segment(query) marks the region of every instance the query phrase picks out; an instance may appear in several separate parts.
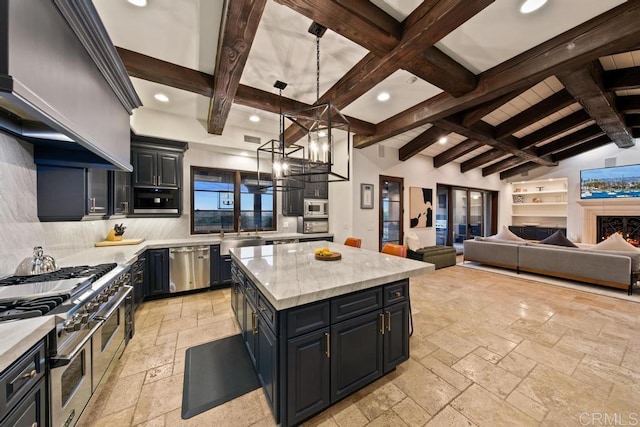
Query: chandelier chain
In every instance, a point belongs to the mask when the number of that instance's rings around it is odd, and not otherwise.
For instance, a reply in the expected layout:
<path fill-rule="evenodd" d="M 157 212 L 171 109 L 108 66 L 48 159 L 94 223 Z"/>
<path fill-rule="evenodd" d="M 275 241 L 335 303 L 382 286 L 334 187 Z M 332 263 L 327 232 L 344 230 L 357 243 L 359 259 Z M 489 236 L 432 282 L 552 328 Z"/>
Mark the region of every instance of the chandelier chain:
<path fill-rule="evenodd" d="M 320 95 L 319 97 L 320 89 L 320 37 L 316 36 L 316 66 L 317 64 L 316 71 L 316 103 L 320 102 L 319 101 Z"/>

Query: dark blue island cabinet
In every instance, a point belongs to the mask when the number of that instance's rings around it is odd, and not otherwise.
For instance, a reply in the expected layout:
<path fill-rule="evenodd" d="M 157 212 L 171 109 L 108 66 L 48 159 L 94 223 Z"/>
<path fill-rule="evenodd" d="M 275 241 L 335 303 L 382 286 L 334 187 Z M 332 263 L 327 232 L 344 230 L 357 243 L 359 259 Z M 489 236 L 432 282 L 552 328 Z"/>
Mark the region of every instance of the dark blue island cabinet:
<path fill-rule="evenodd" d="M 389 372 L 409 357 L 409 332 L 408 328 L 409 308 L 409 280 L 406 279 L 280 311 L 275 310 L 258 288 L 234 261 L 232 268 L 232 306 L 241 329 L 246 347 L 277 423 L 286 426 L 299 424 Z"/>

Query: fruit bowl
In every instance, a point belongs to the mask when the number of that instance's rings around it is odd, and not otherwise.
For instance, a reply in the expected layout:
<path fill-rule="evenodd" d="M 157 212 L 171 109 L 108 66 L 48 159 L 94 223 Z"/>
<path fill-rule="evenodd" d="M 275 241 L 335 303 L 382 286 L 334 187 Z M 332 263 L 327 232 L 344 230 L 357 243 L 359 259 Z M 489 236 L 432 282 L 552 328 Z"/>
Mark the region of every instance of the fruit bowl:
<path fill-rule="evenodd" d="M 341 253 L 337 252 L 334 252 L 325 247 L 326 248 L 320 248 L 316 249 L 314 255 L 316 260 L 327 261 L 333 261 L 341 259 Z"/>

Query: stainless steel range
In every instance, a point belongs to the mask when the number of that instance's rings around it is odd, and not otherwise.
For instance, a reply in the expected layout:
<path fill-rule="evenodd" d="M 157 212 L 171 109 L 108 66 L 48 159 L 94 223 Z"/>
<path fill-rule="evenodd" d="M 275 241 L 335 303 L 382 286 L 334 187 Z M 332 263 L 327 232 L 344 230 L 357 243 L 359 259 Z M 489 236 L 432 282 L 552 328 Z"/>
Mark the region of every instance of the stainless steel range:
<path fill-rule="evenodd" d="M 50 397 L 51 421 L 53 426 L 71 426 L 75 424 L 96 388 L 113 363 L 121 354 L 128 340 L 133 334 L 133 296 L 129 268 L 115 264 L 103 264 L 94 266 L 67 267 L 54 272 L 31 276 L 14 276 L 0 279 L 0 321 L 13 321 L 17 319 L 46 315 L 56 315 L 56 331 L 50 338 Z"/>

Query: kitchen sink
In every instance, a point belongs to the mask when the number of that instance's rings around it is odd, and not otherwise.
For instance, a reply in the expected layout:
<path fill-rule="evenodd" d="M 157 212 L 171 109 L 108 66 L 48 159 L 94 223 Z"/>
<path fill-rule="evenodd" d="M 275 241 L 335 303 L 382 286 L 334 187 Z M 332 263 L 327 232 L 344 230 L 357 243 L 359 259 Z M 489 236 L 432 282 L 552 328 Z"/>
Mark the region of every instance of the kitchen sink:
<path fill-rule="evenodd" d="M 226 237 L 221 240 L 220 245 L 220 254 L 224 256 L 225 255 L 229 255 L 229 249 L 234 248 L 240 247 L 257 246 L 261 246 L 266 244 L 266 240 L 261 236 L 235 236 L 231 237 Z"/>

